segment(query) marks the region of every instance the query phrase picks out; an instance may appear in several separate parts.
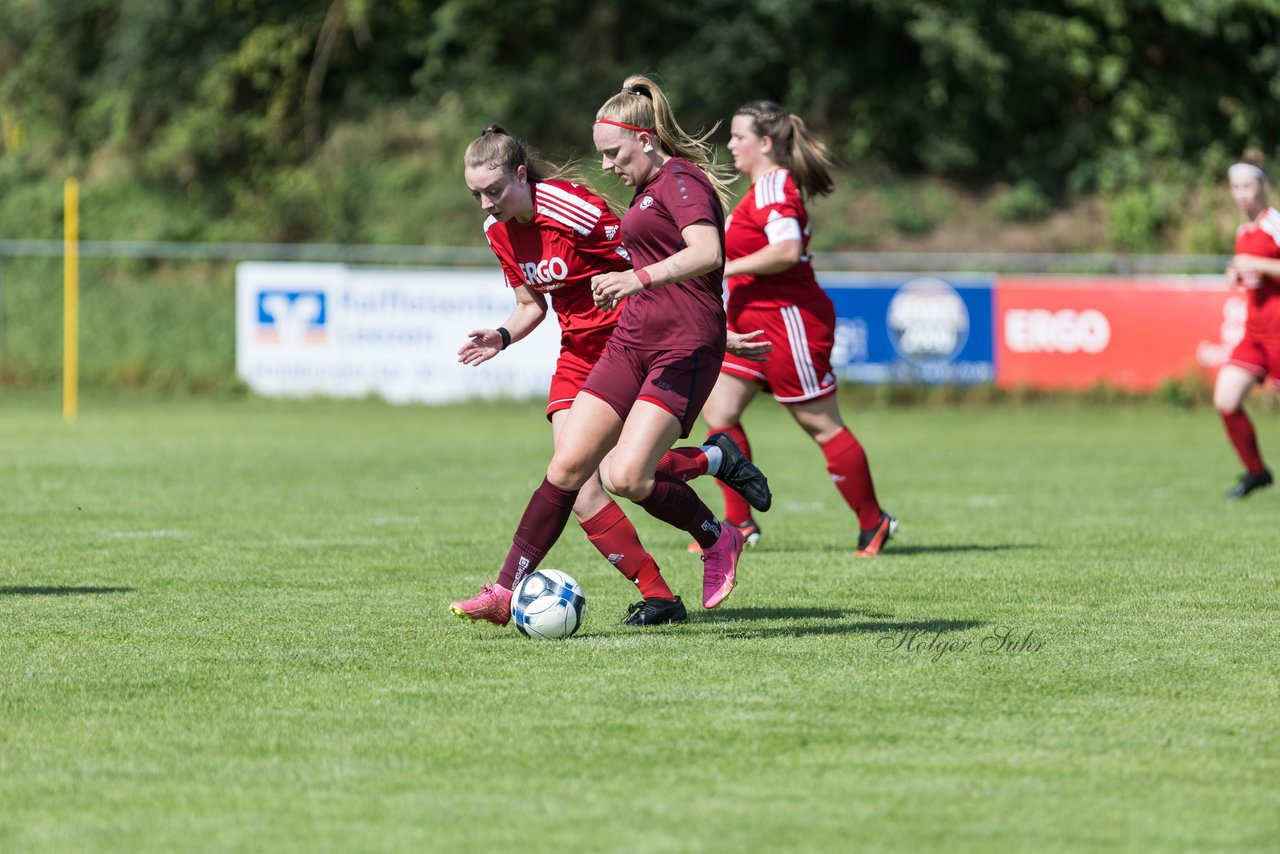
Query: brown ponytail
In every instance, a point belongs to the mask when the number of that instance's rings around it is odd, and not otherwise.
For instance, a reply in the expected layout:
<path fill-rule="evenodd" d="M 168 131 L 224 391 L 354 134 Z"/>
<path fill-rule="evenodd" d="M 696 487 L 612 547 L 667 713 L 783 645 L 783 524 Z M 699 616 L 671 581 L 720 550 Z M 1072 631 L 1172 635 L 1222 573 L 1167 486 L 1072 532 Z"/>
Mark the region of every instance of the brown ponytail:
<path fill-rule="evenodd" d="M 774 143 L 774 159 L 777 164 L 789 170 L 804 196 L 830 194 L 834 188 L 831 172 L 834 168 L 832 159 L 826 146 L 811 133 L 802 119 L 774 102 L 768 101 L 756 101 L 743 105 L 734 114 L 750 116 L 753 121 L 753 132 L 760 137 L 769 137 Z"/>

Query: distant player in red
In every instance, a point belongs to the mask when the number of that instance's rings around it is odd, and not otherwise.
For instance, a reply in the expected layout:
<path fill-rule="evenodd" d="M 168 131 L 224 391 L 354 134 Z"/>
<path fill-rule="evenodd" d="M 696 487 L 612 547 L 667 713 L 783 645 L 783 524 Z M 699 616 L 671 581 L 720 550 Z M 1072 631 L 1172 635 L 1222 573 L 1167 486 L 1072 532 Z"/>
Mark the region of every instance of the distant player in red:
<path fill-rule="evenodd" d="M 858 557 L 876 556 L 897 529 L 897 519 L 879 506 L 864 449 L 842 420 L 836 398 L 836 380 L 830 362 L 834 342 L 835 314 L 831 300 L 817 283 L 808 254 L 810 227 L 804 197 L 831 192 L 830 161 L 824 145 L 812 136 L 803 121 L 773 102 L 761 101 L 741 106 L 732 119 L 729 147 L 736 170 L 752 179 L 752 187 L 732 213 L 726 233 L 729 330 L 763 330 L 774 351 L 763 364 L 726 355 L 719 378 L 702 414 L 712 433 L 727 433 L 748 457 L 751 449 L 739 418 L 760 390 L 770 391 L 821 449 L 834 484 L 859 520 Z M 725 519 L 738 526 L 751 543 L 759 539 L 761 529 L 739 495 L 725 491 Z"/>
<path fill-rule="evenodd" d="M 1267 205 L 1268 180 L 1260 165 L 1261 157 L 1257 152 L 1246 152 L 1245 160 L 1230 167 L 1228 174 L 1231 193 L 1246 219 L 1237 231 L 1234 256 L 1225 271 L 1230 284 L 1246 289 L 1248 298 L 1245 334 L 1217 375 L 1214 391 L 1214 403 L 1222 418 L 1229 438 L 1245 467 L 1245 472 L 1226 496 L 1230 499 L 1243 498 L 1255 490 L 1273 484 L 1273 475 L 1263 463 L 1253 425 L 1243 408 L 1243 403 L 1253 386 L 1270 376 L 1273 383 L 1280 382 L 1280 213 Z"/>
<path fill-rule="evenodd" d="M 610 490 L 634 500 L 651 514 L 693 534 L 704 546 L 704 607 L 717 607 L 733 588 L 742 538 L 732 526 L 722 526 L 681 478 L 655 474 L 657 464 L 677 437 L 686 435 L 710 389 L 725 346 L 724 315 L 719 299 L 723 250 L 723 213 L 714 186 L 701 169 L 712 168 L 704 146 L 682 134 L 660 90 L 644 78 L 632 78 L 625 89 L 601 108 L 594 136 L 605 157 L 605 167 L 639 190 L 619 230 L 635 267 L 613 265 L 591 277 L 594 304 L 611 313 L 623 305 L 617 326 L 560 427 L 546 479 L 529 501 L 496 585 L 486 586 L 477 597 L 450 606 L 460 615 L 504 625 L 509 621 L 511 591 L 524 575 L 534 570 L 561 533 L 568 518 L 604 461 Z M 626 624 L 645 626 L 686 620 L 684 605 L 664 584 L 642 588 L 643 600 L 629 609 Z M 765 478 L 734 448 L 735 458 L 718 447 L 690 451 L 708 467 L 735 471 L 747 493 L 769 499 Z M 502 342 L 486 335 L 482 343 L 492 348 Z"/>

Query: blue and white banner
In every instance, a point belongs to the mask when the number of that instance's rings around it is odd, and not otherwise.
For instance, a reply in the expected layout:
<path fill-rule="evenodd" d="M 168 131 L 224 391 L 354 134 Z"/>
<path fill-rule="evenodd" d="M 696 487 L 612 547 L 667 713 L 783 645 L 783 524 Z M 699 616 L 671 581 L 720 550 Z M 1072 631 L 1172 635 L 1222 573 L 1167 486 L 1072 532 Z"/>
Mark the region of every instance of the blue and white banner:
<path fill-rule="evenodd" d="M 492 270 L 364 269 L 337 264 L 243 263 L 237 266 L 236 372 L 255 392 L 268 396 L 381 397 L 395 403 L 437 403 L 470 398 L 545 397 L 559 351 L 559 328 L 551 312 L 532 334 L 493 359 L 475 368 L 458 363 L 457 352 L 472 329 L 498 327 L 516 304 L 496 265 Z"/>
<path fill-rule="evenodd" d="M 837 322 L 832 368 L 841 379 L 861 383 L 890 383 L 969 384 L 994 381 L 992 319 L 992 278 L 983 276 L 925 275 L 911 277 L 836 273 L 818 273 L 819 282 L 835 303 Z"/>

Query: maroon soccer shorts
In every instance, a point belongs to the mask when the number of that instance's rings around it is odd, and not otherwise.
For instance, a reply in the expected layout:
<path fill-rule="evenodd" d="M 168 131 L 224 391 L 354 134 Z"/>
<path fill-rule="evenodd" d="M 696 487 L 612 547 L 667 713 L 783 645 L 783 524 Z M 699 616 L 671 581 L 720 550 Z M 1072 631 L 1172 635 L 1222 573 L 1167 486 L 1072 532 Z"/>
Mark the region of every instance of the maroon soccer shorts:
<path fill-rule="evenodd" d="M 763 329 L 762 339 L 772 342 L 773 348 L 766 362 L 757 362 L 726 354 L 721 371 L 758 382 L 782 404 L 795 404 L 823 397 L 836 392 L 836 381 L 831 369 L 831 355 L 834 344 L 835 324 L 834 309 L 820 303 L 815 305 L 756 308 L 743 308 L 730 319 L 730 328 L 741 334 Z"/>
<path fill-rule="evenodd" d="M 678 419 L 682 429 L 681 438 L 687 437 L 714 385 L 720 369 L 722 354 L 717 348 L 702 348 L 691 350 L 650 351 L 625 348 L 611 340 L 581 389 L 608 403 L 624 421 L 637 400 L 644 400 L 662 407 Z"/>

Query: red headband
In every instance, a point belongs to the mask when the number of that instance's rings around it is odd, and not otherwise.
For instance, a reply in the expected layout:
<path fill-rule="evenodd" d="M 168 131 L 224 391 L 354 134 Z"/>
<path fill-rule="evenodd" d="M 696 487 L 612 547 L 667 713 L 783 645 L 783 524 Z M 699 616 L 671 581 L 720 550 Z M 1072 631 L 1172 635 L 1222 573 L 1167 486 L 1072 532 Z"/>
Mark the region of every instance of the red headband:
<path fill-rule="evenodd" d="M 649 128 L 645 128 L 625 123 L 606 119 L 599 119 L 596 123 L 606 124 L 638 132 L 655 133 L 655 129 Z"/>

